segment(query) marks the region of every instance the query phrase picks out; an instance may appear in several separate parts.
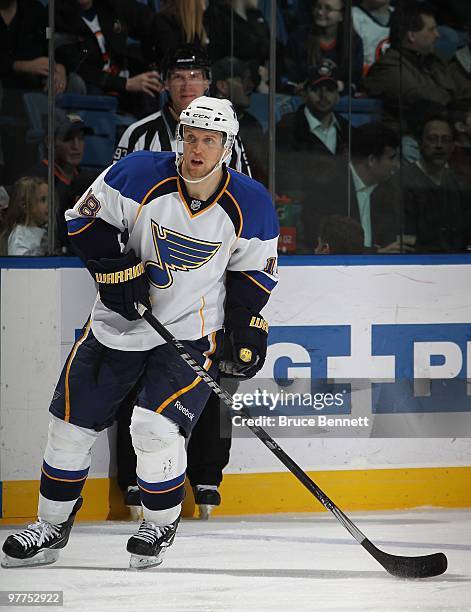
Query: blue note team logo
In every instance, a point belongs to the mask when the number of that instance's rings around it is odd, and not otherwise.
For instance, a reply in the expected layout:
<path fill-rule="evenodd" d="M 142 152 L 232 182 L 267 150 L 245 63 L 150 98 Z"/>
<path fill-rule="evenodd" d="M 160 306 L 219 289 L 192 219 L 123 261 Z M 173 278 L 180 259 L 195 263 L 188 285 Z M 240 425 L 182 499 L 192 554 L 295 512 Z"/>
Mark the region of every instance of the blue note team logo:
<path fill-rule="evenodd" d="M 147 261 L 145 265 L 147 274 L 150 281 L 156 288 L 163 289 L 170 287 L 173 283 L 173 273 L 180 271 L 187 272 L 201 267 L 209 262 L 219 250 L 222 243 L 205 241 L 188 236 L 161 226 L 151 220 L 151 227 L 156 255 L 156 261 Z"/>

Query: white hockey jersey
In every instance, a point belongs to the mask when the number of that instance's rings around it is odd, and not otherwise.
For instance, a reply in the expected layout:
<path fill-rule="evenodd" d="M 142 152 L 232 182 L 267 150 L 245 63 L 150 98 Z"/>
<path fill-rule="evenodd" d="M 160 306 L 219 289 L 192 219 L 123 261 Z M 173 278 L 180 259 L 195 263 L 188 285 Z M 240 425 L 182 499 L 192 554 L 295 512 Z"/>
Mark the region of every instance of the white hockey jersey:
<path fill-rule="evenodd" d="M 365 73 L 373 63 L 375 63 L 381 54 L 389 45 L 389 36 L 390 28 L 389 23 L 385 25 L 381 23 L 370 13 L 366 11 L 359 6 L 353 6 L 352 12 L 353 27 L 362 39 L 363 45 L 364 61 Z M 390 15 L 394 8 L 390 7 Z"/>
<path fill-rule="evenodd" d="M 101 174 L 73 208 L 65 212 L 70 237 L 83 232 L 93 232 L 94 220 L 99 219 L 130 235 L 125 250 L 133 249 L 144 264 L 151 288 L 150 294 L 154 315 L 179 339 L 194 340 L 221 329 L 224 321 L 225 283 L 226 270 L 241 273 L 260 290 L 270 293 L 277 282 L 276 269 L 278 222 L 270 196 L 261 184 L 229 168 L 216 192 L 206 203 L 189 197 L 184 183 L 176 173 L 175 154 L 141 151 L 127 156 Z M 148 350 L 164 342 L 161 338 L 143 319 L 132 323 L 105 307 L 98 296 L 92 312 L 92 330 L 97 339 L 106 346 L 120 350 Z"/>

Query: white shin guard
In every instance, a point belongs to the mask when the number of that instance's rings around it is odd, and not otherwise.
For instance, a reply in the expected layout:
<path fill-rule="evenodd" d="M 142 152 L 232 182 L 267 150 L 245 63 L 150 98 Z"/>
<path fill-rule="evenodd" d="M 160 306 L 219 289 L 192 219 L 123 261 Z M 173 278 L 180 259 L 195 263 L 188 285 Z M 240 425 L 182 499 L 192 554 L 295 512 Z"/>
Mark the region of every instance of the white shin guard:
<path fill-rule="evenodd" d="M 180 433 L 178 425 L 166 417 L 152 411 L 136 406 L 133 412 L 131 423 L 131 431 L 132 439 L 137 458 L 137 474 L 140 479 L 148 483 L 160 483 L 171 480 L 180 476 L 186 472 L 186 460 L 185 439 Z M 152 510 L 143 505 L 144 518 L 159 525 L 167 525 L 173 522 L 179 516 L 181 509 L 181 503 L 168 509 Z"/>
<path fill-rule="evenodd" d="M 48 439 L 44 459 L 47 464 L 55 468 L 74 471 L 87 469 L 91 462 L 91 449 L 98 436 L 99 432 L 74 425 L 51 415 L 48 433 Z M 38 516 L 42 519 L 55 524 L 61 523 L 67 520 L 77 500 L 67 501 L 56 501 L 48 499 L 39 494 Z"/>

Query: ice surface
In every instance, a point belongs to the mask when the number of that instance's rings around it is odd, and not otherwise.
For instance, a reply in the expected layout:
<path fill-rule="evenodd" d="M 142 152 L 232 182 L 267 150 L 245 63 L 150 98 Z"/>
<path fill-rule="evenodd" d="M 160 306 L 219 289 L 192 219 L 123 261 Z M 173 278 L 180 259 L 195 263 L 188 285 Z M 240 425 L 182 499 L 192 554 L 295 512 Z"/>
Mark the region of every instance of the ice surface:
<path fill-rule="evenodd" d="M 348 514 L 358 526 L 380 549 L 394 554 L 417 555 L 440 551 L 447 555 L 450 566 L 444 575 L 423 580 L 408 581 L 392 577 L 344 530 L 330 514 L 279 515 L 236 518 L 213 518 L 208 522 L 188 520 L 182 522 L 173 546 L 169 550 L 161 567 L 138 572 L 127 569 L 129 557 L 125 549 L 127 538 L 137 530 L 137 524 L 129 522 L 76 523 L 69 543 L 56 564 L 38 568 L 0 569 L 0 590 L 64 590 L 64 610 L 113 612 L 119 610 L 142 612 L 151 611 L 195 612 L 248 611 L 303 611 L 376 612 L 447 611 L 466 612 L 471 610 L 471 510 L 420 510 L 405 512 Z M 0 536 L 1 541 L 18 527 L 2 526 Z"/>

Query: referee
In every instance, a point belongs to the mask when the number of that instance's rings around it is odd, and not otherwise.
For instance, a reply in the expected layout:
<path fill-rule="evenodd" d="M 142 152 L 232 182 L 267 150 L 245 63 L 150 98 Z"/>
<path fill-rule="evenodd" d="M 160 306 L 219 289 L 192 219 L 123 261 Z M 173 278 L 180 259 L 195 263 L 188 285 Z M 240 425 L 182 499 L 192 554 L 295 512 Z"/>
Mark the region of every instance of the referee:
<path fill-rule="evenodd" d="M 115 162 L 132 152 L 141 150 L 162 151 L 176 151 L 177 143 L 175 132 L 180 114 L 193 100 L 200 96 L 207 95 L 211 81 L 211 64 L 208 56 L 202 48 L 187 44 L 177 48 L 167 55 L 163 63 L 163 74 L 164 86 L 167 93 L 167 100 L 161 110 L 146 117 L 129 126 L 123 134 L 116 149 L 113 160 Z M 232 156 L 228 165 L 232 168 L 247 175 L 252 176 L 250 168 L 242 142 L 237 135 L 233 148 Z"/>

